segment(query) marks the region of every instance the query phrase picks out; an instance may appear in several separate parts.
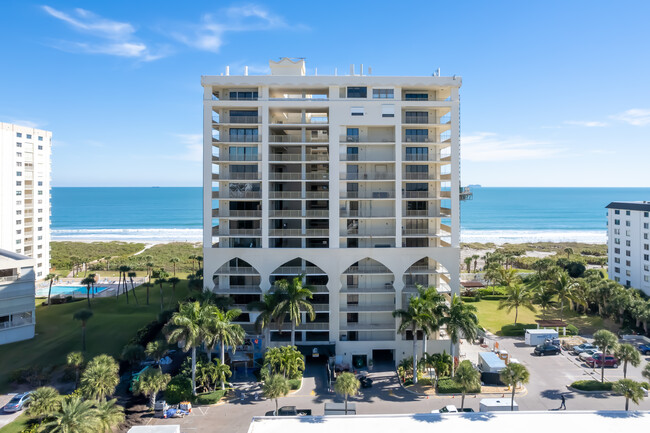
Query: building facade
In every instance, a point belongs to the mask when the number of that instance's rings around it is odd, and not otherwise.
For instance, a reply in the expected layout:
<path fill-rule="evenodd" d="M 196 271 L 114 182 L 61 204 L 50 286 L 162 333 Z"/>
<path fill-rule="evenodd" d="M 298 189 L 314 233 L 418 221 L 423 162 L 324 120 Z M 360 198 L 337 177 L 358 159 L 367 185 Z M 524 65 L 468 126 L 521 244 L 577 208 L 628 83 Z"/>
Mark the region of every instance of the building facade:
<path fill-rule="evenodd" d="M 35 333 L 35 260 L 29 257 L 9 251 L 0 249 L 0 345 L 33 338 Z"/>
<path fill-rule="evenodd" d="M 232 298 L 236 306 L 246 311 L 239 319 L 249 335 L 270 345 L 285 344 L 290 339 L 288 323 L 280 333 L 275 327 L 258 336 L 254 324 L 258 313 L 246 310 L 246 305 L 271 289 L 275 281 L 301 275 L 314 292 L 315 321 L 303 317 L 295 339 L 298 346 L 330 345 L 345 362 L 363 363 L 376 358 L 398 360 L 412 353 L 412 335 L 397 335 L 398 321 L 391 314 L 397 308 L 401 308 L 416 291 L 416 284 L 435 287 L 444 294 L 459 293 L 459 99 L 460 77 L 387 77 L 353 74 L 346 76 L 306 76 L 304 60 L 271 62 L 270 76 L 204 76 L 204 279 L 209 289 Z M 451 349 L 443 334 L 429 341 L 431 350 Z"/>
<path fill-rule="evenodd" d="M 0 122 L 0 248 L 35 258 L 35 275 L 37 280 L 41 280 L 50 272 L 50 218 L 51 214 L 50 201 L 51 147 L 52 132 Z"/>
<path fill-rule="evenodd" d="M 608 273 L 610 278 L 626 286 L 642 290 L 645 294 L 650 295 L 650 201 L 639 201 L 637 202 L 612 202 L 607 206 L 608 212 Z"/>

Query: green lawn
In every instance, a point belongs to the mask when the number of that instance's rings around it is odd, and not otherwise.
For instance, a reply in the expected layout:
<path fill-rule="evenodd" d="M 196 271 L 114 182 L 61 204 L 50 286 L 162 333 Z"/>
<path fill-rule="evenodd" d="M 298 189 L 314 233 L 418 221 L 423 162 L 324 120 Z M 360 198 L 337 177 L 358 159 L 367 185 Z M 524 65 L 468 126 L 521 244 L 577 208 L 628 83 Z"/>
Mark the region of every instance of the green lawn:
<path fill-rule="evenodd" d="M 85 300 L 62 305 L 42 306 L 41 300 L 37 300 L 36 315 L 36 337 L 30 340 L 3 345 L 0 360 L 0 393 L 10 390 L 9 378 L 12 370 L 32 366 L 48 366 L 64 364 L 67 353 L 81 350 L 81 327 L 79 322 L 72 319 L 73 313 L 79 309 L 88 308 Z M 150 305 L 145 305 L 146 289 L 142 287 L 135 289 L 140 303 L 136 305 L 132 295 L 128 306 L 125 296 L 121 295 L 118 301 L 115 297 L 90 299 L 94 315 L 87 325 L 87 358 L 103 353 L 118 357 L 123 347 L 135 334 L 138 329 L 156 318 L 160 310 L 159 286 L 150 288 Z M 164 285 L 165 309 L 169 309 L 179 300 L 183 299 L 187 294 L 187 279 L 176 286 L 176 299 L 172 301 L 170 284 Z"/>
<path fill-rule="evenodd" d="M 30 418 L 23 413 L 17 417 L 14 421 L 4 427 L 0 428 L 0 433 L 19 433 L 28 427 L 28 423 Z"/>
<path fill-rule="evenodd" d="M 499 301 L 493 300 L 482 300 L 479 302 L 469 304 L 476 306 L 478 310 L 477 314 L 480 326 L 495 334 L 500 334 L 501 327 L 514 323 L 515 313 L 514 308 L 510 314 L 505 310 L 498 310 Z M 604 319 L 596 315 L 589 315 L 579 314 L 565 307 L 564 318 L 567 322 L 577 327 L 581 333 L 592 333 L 599 329 L 607 328 L 614 331 L 618 329 L 618 326 L 608 319 Z M 536 314 L 527 309 L 520 309 L 517 322 L 523 324 L 535 324 L 535 320 L 543 319 L 540 308 Z M 545 319 L 560 319 L 559 308 L 550 308 L 546 315 Z"/>

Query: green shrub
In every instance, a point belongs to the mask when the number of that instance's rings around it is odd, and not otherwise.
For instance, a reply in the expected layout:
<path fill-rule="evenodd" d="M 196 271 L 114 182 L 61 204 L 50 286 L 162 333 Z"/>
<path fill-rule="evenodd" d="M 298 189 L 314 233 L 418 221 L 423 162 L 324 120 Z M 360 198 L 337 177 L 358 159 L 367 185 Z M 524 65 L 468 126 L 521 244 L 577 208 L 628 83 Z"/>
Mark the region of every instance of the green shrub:
<path fill-rule="evenodd" d="M 458 383 L 454 379 L 448 378 L 443 378 L 438 381 L 437 393 L 442 394 L 461 393 L 462 391 Z M 471 390 L 467 393 L 480 393 L 481 389 L 480 384 L 477 388 Z"/>
<path fill-rule="evenodd" d="M 205 405 L 209 405 L 218 403 L 226 394 L 227 390 L 217 390 L 211 392 L 198 394 L 195 400 L 197 404 Z"/>
<path fill-rule="evenodd" d="M 519 323 L 515 325 L 513 324 L 508 325 L 504 325 L 501 329 L 500 334 L 502 336 L 525 336 L 525 329 L 536 329 L 538 325 L 532 324 L 523 324 Z"/>
<path fill-rule="evenodd" d="M 502 300 L 507 298 L 507 295 L 483 295 L 485 296 L 481 296 L 482 301 L 483 300 L 494 301 Z"/>
<path fill-rule="evenodd" d="M 478 289 L 478 293 L 481 297 L 482 299 L 484 296 L 493 295 L 506 295 L 505 288 L 501 286 L 496 286 L 494 287 L 484 288 Z"/>
<path fill-rule="evenodd" d="M 300 379 L 291 379 L 288 381 L 291 390 L 296 390 L 300 388 L 301 386 L 302 380 Z"/>
<path fill-rule="evenodd" d="M 580 380 L 572 383 L 571 386 L 572 388 L 584 391 L 611 391 L 613 383 L 611 382 L 605 382 L 603 383 L 599 381 L 595 380 Z"/>
<path fill-rule="evenodd" d="M 418 380 L 418 384 L 424 386 L 431 386 L 434 384 L 435 380 L 433 380 L 430 378 L 419 378 Z"/>
<path fill-rule="evenodd" d="M 190 400 L 192 396 L 192 388 L 191 379 L 183 375 L 177 375 L 172 378 L 167 387 L 164 394 L 166 402 L 170 404 L 177 404 L 183 401 Z"/>
<path fill-rule="evenodd" d="M 567 335 L 571 335 L 574 336 L 579 334 L 579 329 L 575 326 L 571 324 L 568 324 L 568 325 L 566 328 Z"/>
<path fill-rule="evenodd" d="M 465 296 L 461 297 L 461 299 L 463 302 L 467 302 L 469 303 L 474 302 L 478 302 L 480 301 L 480 297 L 477 295 L 475 296 Z"/>

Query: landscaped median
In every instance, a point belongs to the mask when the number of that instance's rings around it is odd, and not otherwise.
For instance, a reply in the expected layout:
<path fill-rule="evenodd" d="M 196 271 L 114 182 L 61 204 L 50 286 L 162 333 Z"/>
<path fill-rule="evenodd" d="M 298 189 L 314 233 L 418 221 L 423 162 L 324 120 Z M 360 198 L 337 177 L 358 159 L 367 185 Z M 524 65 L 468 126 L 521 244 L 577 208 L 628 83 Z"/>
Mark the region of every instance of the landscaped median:
<path fill-rule="evenodd" d="M 577 392 L 585 393 L 598 392 L 609 392 L 612 390 L 613 382 L 602 382 L 595 380 L 580 380 L 572 383 L 569 388 Z"/>

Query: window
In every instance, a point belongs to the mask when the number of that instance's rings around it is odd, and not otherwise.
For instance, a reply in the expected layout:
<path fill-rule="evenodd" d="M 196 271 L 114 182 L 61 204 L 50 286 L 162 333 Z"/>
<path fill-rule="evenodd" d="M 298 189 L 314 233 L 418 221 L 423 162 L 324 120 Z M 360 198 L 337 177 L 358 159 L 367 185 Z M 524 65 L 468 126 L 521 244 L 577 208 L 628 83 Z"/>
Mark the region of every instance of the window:
<path fill-rule="evenodd" d="M 618 282 L 620 282 L 620 278 L 619 277 L 615 277 L 615 281 Z"/>
<path fill-rule="evenodd" d="M 392 104 L 382 104 L 382 117 L 394 117 L 395 113 L 395 106 Z"/>
<path fill-rule="evenodd" d="M 17 215 L 21 215 L 22 214 L 22 210 L 17 210 L 16 213 Z"/>
<path fill-rule="evenodd" d="M 20 138 L 22 137 L 22 133 L 18 132 L 16 133 L 16 137 Z"/>
<path fill-rule="evenodd" d="M 229 133 L 230 137 L 229 140 L 235 142 L 258 142 L 258 128 L 230 128 Z"/>
<path fill-rule="evenodd" d="M 16 186 L 22 186 L 22 181 L 16 181 Z"/>
<path fill-rule="evenodd" d="M 43 195 L 43 191 L 42 190 L 38 190 L 38 195 Z"/>
<path fill-rule="evenodd" d="M 631 246 L 631 242 L 630 240 L 626 240 L 626 246 L 629 247 Z"/>
<path fill-rule="evenodd" d="M 38 227 L 38 231 L 42 231 L 43 227 Z"/>
<path fill-rule="evenodd" d="M 628 268 L 629 267 L 631 266 L 631 262 L 630 260 L 626 260 L 625 264 Z"/>
<path fill-rule="evenodd" d="M 17 163 L 16 161 L 16 165 L 19 167 L 22 167 L 22 162 L 18 161 Z"/>
<path fill-rule="evenodd" d="M 349 142 L 358 142 L 359 140 L 359 128 L 347 128 L 346 133 L 346 141 Z"/>
<path fill-rule="evenodd" d="M 620 215 L 620 210 L 616 210 L 613 212 L 617 215 Z"/>
<path fill-rule="evenodd" d="M 404 123 L 412 124 L 419 123 L 424 124 L 428 123 L 428 112 L 424 111 L 406 111 L 405 114 Z"/>
<path fill-rule="evenodd" d="M 230 94 L 230 99 L 233 100 L 257 100 L 258 98 L 258 92 L 256 91 L 231 91 Z"/>
<path fill-rule="evenodd" d="M 649 249 L 650 251 L 650 244 L 644 244 L 644 250 L 648 251 Z"/>
<path fill-rule="evenodd" d="M 645 240 L 649 239 L 649 235 L 648 233 L 644 233 L 643 237 Z"/>
<path fill-rule="evenodd" d="M 620 248 L 615 248 L 615 254 L 619 254 L 620 252 Z"/>
<path fill-rule="evenodd" d="M 407 93 L 403 96 L 406 101 L 427 101 L 428 99 L 428 94 L 426 93 Z"/>
<path fill-rule="evenodd" d="M 394 89 L 373 89 L 373 99 L 393 99 L 394 97 Z"/>
<path fill-rule="evenodd" d="M 38 136 L 38 141 L 43 141 L 43 137 L 42 136 Z"/>
<path fill-rule="evenodd" d="M 347 97 L 350 98 L 367 98 L 367 87 L 348 87 L 347 90 Z"/>
<path fill-rule="evenodd" d="M 42 186 L 43 184 L 43 182 L 42 181 L 38 181 L 38 186 Z"/>
<path fill-rule="evenodd" d="M 614 260 L 615 263 L 620 264 L 620 259 L 619 257 L 615 257 Z"/>
<path fill-rule="evenodd" d="M 16 220 L 16 225 L 20 225 L 22 222 L 22 220 Z"/>
<path fill-rule="evenodd" d="M 39 217 L 38 220 L 38 222 L 42 222 L 42 218 Z"/>
<path fill-rule="evenodd" d="M 16 195 L 18 196 L 22 195 L 22 191 L 18 190 L 17 192 L 16 190 Z"/>
<path fill-rule="evenodd" d="M 21 156 L 22 158 L 22 152 L 18 152 L 17 151 L 16 156 L 20 158 Z"/>
<path fill-rule="evenodd" d="M 646 229 L 650 228 L 650 223 L 644 223 L 643 226 L 644 229 Z"/>
<path fill-rule="evenodd" d="M 43 146 L 42 145 L 38 145 L 38 150 L 43 150 Z"/>
<path fill-rule="evenodd" d="M 619 267 L 615 267 L 614 270 L 615 273 L 620 273 L 620 269 Z"/>
<path fill-rule="evenodd" d="M 22 232 L 22 230 L 16 230 L 16 234 L 21 234 Z"/>
<path fill-rule="evenodd" d="M 362 107 L 351 107 L 351 115 L 354 116 L 363 116 L 364 114 L 364 108 Z"/>
<path fill-rule="evenodd" d="M 28 139 L 32 139 L 32 135 L 30 134 L 26 134 L 26 138 Z"/>
<path fill-rule="evenodd" d="M 626 212 L 626 216 L 630 216 L 630 212 L 628 209 Z"/>
<path fill-rule="evenodd" d="M 644 271 L 650 271 L 650 265 L 644 265 Z"/>
<path fill-rule="evenodd" d="M 626 270 L 626 276 L 629 277 L 631 276 L 631 272 L 630 270 Z"/>
<path fill-rule="evenodd" d="M 650 282 L 650 276 L 646 275 L 644 277 L 644 282 Z"/>
<path fill-rule="evenodd" d="M 625 220 L 625 225 L 628 227 L 632 226 L 631 225 L 631 223 L 628 219 L 626 222 Z"/>
<path fill-rule="evenodd" d="M 626 255 L 627 257 L 631 257 L 631 251 L 627 250 L 626 251 Z"/>
<path fill-rule="evenodd" d="M 619 235 L 620 235 L 620 229 L 614 229 L 614 234 Z"/>
<path fill-rule="evenodd" d="M 428 142 L 428 129 L 406 129 L 405 132 L 406 137 L 406 142 Z"/>
<path fill-rule="evenodd" d="M 644 257 L 644 261 L 650 261 L 650 255 L 648 254 L 644 254 L 643 259 Z"/>
<path fill-rule="evenodd" d="M 625 235 L 629 237 L 631 232 L 630 230 L 626 230 Z"/>
<path fill-rule="evenodd" d="M 644 217 L 648 218 L 650 214 L 650 212 L 644 212 Z"/>
<path fill-rule="evenodd" d="M 17 142 L 16 145 L 17 147 L 21 148 L 22 147 L 22 143 Z"/>
<path fill-rule="evenodd" d="M 619 238 L 615 238 L 614 241 L 614 243 L 618 245 L 620 244 L 620 240 Z"/>
<path fill-rule="evenodd" d="M 620 225 L 620 219 L 615 219 L 614 222 L 615 225 Z"/>
<path fill-rule="evenodd" d="M 16 174 L 18 176 L 22 176 L 22 172 L 21 171 L 17 171 Z"/>
<path fill-rule="evenodd" d="M 21 244 L 21 240 L 16 240 L 16 244 Z"/>
<path fill-rule="evenodd" d="M 23 201 L 20 200 L 16 201 L 16 205 L 20 206 L 21 204 L 22 206 L 22 202 Z"/>
<path fill-rule="evenodd" d="M 39 258 L 42 258 L 42 254 L 38 254 L 37 257 L 37 258 L 41 259 Z"/>

